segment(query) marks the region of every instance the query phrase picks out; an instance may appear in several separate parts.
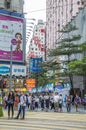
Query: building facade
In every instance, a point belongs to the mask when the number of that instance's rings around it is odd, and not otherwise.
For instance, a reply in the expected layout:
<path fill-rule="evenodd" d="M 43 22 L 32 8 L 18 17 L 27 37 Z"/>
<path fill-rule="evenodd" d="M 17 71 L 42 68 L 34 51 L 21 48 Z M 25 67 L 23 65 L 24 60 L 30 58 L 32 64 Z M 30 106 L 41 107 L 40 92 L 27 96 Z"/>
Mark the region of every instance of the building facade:
<path fill-rule="evenodd" d="M 76 16 L 77 17 L 73 17 L 75 18 L 69 23 L 77 27 L 78 29 L 77 30 L 73 32 L 73 36 L 75 33 L 75 36 L 80 35 L 81 36 L 80 40 L 72 42 L 70 42 L 70 44 L 75 43 L 75 44 L 79 44 L 86 43 L 86 6 L 83 8 L 82 8 Z M 86 82 L 85 76 L 73 76 L 73 82 L 74 88 L 77 88 L 81 90 L 81 93 L 83 89 L 83 93 L 86 93 L 86 84 L 85 80 Z M 74 58 L 79 60 L 82 59 L 83 56 L 85 56 L 83 53 L 81 54 L 75 54 L 71 55 L 70 59 L 71 58 L 72 59 L 74 59 Z M 72 33 L 70 32 L 69 34 L 71 38 Z M 65 38 L 65 35 L 64 36 Z M 66 57 L 65 58 L 66 60 Z"/>
<path fill-rule="evenodd" d="M 1 0 L 0 3 L 0 9 L 5 9 L 10 11 L 11 12 L 16 12 L 22 14 L 23 12 L 23 7 L 24 1 L 22 0 Z"/>
<path fill-rule="evenodd" d="M 46 38 L 47 52 L 48 54 L 48 50 L 54 49 L 57 45 L 60 38 L 61 39 L 63 35 L 64 34 L 59 33 L 60 30 L 69 22 L 78 14 L 81 9 L 82 8 L 86 5 L 86 1 L 84 0 L 46 0 Z"/>
<path fill-rule="evenodd" d="M 35 25 L 33 30 L 33 34 L 29 47 L 29 51 L 27 55 L 27 59 L 32 58 L 37 58 L 42 57 L 44 61 L 45 59 L 45 22 L 44 24 L 43 20 L 38 20 L 38 21 L 37 25 Z"/>

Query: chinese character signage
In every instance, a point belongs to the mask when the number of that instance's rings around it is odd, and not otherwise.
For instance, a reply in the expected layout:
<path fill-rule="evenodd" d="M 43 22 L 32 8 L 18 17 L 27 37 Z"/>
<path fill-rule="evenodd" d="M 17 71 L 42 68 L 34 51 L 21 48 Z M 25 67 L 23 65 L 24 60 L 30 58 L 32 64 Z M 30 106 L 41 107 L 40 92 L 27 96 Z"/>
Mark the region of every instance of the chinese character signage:
<path fill-rule="evenodd" d="M 30 58 L 30 64 L 29 71 L 32 72 L 37 72 L 35 73 L 40 72 L 42 71 L 42 65 L 41 67 L 42 59 L 43 58 Z"/>

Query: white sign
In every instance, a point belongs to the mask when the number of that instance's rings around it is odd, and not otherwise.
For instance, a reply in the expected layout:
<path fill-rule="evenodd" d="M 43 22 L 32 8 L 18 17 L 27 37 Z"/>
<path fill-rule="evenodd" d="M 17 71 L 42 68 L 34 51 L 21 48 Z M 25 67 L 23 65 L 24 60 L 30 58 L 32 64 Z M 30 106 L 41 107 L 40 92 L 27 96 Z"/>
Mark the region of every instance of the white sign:
<path fill-rule="evenodd" d="M 17 65 L 13 65 L 12 70 L 12 75 L 18 76 L 23 75 L 21 76 L 26 76 L 26 66 Z"/>

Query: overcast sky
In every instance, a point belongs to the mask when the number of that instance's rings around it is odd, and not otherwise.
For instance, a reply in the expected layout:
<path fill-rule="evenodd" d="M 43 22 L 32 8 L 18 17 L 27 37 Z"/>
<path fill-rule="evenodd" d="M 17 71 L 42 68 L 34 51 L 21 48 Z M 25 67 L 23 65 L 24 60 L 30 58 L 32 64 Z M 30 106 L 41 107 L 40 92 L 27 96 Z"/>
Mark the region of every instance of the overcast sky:
<path fill-rule="evenodd" d="M 25 1 L 24 8 L 24 12 L 28 13 L 27 14 L 27 18 L 35 18 L 36 20 L 41 19 L 43 19 L 45 23 L 46 19 L 46 0 L 23 0 Z"/>
<path fill-rule="evenodd" d="M 36 19 L 35 23 L 37 23 L 39 19 L 42 19 L 45 23 L 46 21 L 46 0 L 24 0 L 24 12 L 28 14 L 26 15 L 27 21 L 27 25 L 29 23 L 28 20 L 32 18 L 35 18 Z M 27 31 L 26 36 L 28 38 L 25 38 L 29 40 L 28 41 L 26 45 L 26 54 L 28 51 L 28 49 L 32 35 L 32 32 L 34 31 L 29 31 L 29 32 L 27 30 L 26 33 Z M 28 34 L 30 32 L 31 33 L 29 37 Z"/>

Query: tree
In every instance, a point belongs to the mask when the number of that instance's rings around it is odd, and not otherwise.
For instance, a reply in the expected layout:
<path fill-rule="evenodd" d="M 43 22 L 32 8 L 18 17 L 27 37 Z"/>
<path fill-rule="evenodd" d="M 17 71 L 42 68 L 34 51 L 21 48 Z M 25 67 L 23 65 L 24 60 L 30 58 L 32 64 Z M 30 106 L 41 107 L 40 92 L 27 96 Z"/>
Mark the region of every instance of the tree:
<path fill-rule="evenodd" d="M 65 26 L 66 27 L 62 29 L 64 30 L 59 31 L 64 34 L 65 37 L 61 41 L 57 43 L 58 45 L 58 47 L 57 48 L 50 51 L 50 56 L 57 56 L 62 57 L 63 55 L 62 65 L 61 63 L 63 70 L 64 74 L 66 71 L 66 76 L 68 76 L 70 80 L 72 90 L 73 88 L 73 74 L 71 70 L 70 72 L 70 67 L 67 65 L 72 61 L 77 61 L 77 54 L 81 54 L 82 53 L 82 49 L 81 48 L 79 43 L 78 45 L 78 41 L 82 38 L 81 37 L 80 35 L 76 35 L 74 32 L 77 30 L 76 26 L 73 26 L 73 25 L 69 23 L 69 24 Z"/>
<path fill-rule="evenodd" d="M 79 75 L 86 76 L 86 56 L 83 57 L 83 58 L 76 61 L 73 61 L 69 63 L 69 65 L 70 71 L 76 75 Z"/>
<path fill-rule="evenodd" d="M 42 71 L 40 72 L 34 73 L 34 72 L 30 74 L 30 78 L 32 78 L 36 79 L 36 87 L 41 86 L 43 86 L 47 84 L 48 80 L 46 73 L 47 72 L 46 68 L 42 68 Z"/>
<path fill-rule="evenodd" d="M 51 62 L 42 62 L 41 67 L 42 65 L 42 71 L 37 73 L 32 73 L 30 74 L 30 78 L 35 78 L 36 80 L 36 86 L 44 86 L 49 83 L 54 83 L 55 85 L 55 79 L 57 75 L 55 71 L 55 70 L 59 68 L 59 64 L 57 63 L 55 62 L 57 61 L 51 61 L 53 62 L 49 61 Z M 52 75 L 51 73 L 52 71 Z"/>
<path fill-rule="evenodd" d="M 84 93 L 86 93 L 86 56 L 83 57 L 83 58 L 76 61 L 73 61 L 69 63 L 69 67 L 71 72 L 75 74 L 74 75 L 84 76 L 83 77 L 83 81 L 84 89 Z"/>

